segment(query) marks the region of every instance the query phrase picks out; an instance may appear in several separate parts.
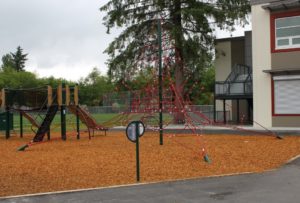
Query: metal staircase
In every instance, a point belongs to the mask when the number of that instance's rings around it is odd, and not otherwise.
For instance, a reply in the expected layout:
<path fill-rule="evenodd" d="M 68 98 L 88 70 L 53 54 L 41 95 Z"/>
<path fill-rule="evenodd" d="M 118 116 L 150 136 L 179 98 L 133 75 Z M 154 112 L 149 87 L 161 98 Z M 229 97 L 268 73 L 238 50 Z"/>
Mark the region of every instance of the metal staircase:
<path fill-rule="evenodd" d="M 227 97 L 248 96 L 246 95 L 251 96 L 252 94 L 252 69 L 246 65 L 236 64 L 229 75 L 225 81 L 219 82 L 219 81 L 215 83 L 215 91 L 216 97 Z"/>

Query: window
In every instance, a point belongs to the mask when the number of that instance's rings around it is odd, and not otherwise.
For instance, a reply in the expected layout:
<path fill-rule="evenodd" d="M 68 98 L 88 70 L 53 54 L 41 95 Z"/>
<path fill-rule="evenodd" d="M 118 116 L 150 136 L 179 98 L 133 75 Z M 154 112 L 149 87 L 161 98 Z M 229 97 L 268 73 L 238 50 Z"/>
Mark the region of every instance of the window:
<path fill-rule="evenodd" d="M 275 116 L 278 115 L 289 115 L 293 116 L 294 115 L 296 116 L 300 115 L 300 75 L 284 75 L 280 76 L 274 76 L 273 79 L 274 83 L 273 84 L 273 113 Z"/>
<path fill-rule="evenodd" d="M 276 13 L 272 13 L 271 16 L 271 49 L 272 53 L 279 52 L 281 52 L 300 51 L 300 11 L 288 11 L 290 12 Z"/>
<path fill-rule="evenodd" d="M 300 16 L 292 16 L 294 17 L 278 18 L 275 20 L 276 44 L 276 49 L 296 48 L 300 48 Z"/>

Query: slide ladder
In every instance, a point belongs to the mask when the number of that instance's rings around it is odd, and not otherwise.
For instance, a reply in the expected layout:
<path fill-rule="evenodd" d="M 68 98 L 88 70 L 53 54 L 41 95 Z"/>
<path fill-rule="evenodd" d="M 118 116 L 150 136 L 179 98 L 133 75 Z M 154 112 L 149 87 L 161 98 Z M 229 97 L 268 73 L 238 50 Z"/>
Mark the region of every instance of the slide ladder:
<path fill-rule="evenodd" d="M 33 117 L 28 113 L 24 111 L 20 111 L 20 112 L 22 115 L 23 116 L 29 121 L 32 125 L 33 126 L 37 128 L 39 128 L 39 125 Z"/>
<path fill-rule="evenodd" d="M 82 108 L 82 107 L 74 105 L 69 105 L 68 107 L 69 111 L 75 115 L 77 115 L 77 111 L 78 113 L 79 119 L 80 119 L 82 123 L 83 123 L 90 129 L 95 130 L 106 131 L 109 129 L 104 126 L 97 123 L 95 119 L 91 116 L 91 114 Z"/>

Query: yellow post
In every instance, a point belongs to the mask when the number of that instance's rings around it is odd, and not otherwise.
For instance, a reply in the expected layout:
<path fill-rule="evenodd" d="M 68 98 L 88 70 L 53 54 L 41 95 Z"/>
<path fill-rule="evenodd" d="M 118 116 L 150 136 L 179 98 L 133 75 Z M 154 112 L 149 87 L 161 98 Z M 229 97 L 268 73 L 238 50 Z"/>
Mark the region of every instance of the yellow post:
<path fill-rule="evenodd" d="M 65 86 L 66 98 L 66 104 L 64 105 L 69 106 L 70 104 L 70 89 L 69 85 L 67 85 Z"/>
<path fill-rule="evenodd" d="M 4 87 L 1 91 L 1 101 L 2 99 L 1 104 L 1 108 L 5 108 L 6 104 L 5 106 L 5 91 Z"/>
<path fill-rule="evenodd" d="M 74 102 L 76 106 L 79 105 L 79 98 L 78 94 L 79 90 L 78 85 L 75 85 L 74 90 Z"/>
<path fill-rule="evenodd" d="M 60 84 L 57 89 L 57 101 L 59 106 L 62 106 L 62 85 Z"/>
<path fill-rule="evenodd" d="M 47 87 L 48 91 L 48 106 L 51 106 L 53 101 L 52 95 L 53 97 L 52 93 L 53 93 L 52 87 L 48 85 Z"/>

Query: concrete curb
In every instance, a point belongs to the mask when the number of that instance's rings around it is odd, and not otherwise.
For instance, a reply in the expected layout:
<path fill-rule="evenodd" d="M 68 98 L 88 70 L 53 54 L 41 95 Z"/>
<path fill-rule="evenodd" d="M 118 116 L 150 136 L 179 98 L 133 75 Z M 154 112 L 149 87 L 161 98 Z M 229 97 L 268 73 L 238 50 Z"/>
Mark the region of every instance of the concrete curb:
<path fill-rule="evenodd" d="M 298 159 L 300 159 L 300 154 L 296 156 L 287 161 L 285 164 L 286 165 L 293 164 L 291 163 Z"/>

